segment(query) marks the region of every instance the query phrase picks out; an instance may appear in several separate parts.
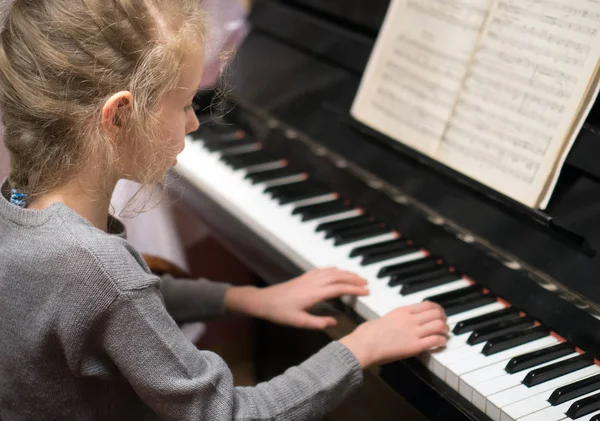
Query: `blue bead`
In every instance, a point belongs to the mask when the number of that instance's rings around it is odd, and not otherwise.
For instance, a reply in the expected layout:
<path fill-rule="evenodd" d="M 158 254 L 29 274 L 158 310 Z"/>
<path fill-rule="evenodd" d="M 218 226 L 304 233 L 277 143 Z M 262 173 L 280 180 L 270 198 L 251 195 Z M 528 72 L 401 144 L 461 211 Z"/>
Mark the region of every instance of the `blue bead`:
<path fill-rule="evenodd" d="M 26 201 L 27 195 L 28 194 L 20 193 L 15 189 L 11 189 L 11 195 L 10 202 L 16 205 L 21 207 L 25 207 L 27 203 Z"/>

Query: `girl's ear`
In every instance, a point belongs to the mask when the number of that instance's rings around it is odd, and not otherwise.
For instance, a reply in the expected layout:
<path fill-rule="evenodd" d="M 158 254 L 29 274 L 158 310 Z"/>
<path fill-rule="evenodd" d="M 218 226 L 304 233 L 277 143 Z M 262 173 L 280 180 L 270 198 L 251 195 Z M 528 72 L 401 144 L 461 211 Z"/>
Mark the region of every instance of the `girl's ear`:
<path fill-rule="evenodd" d="M 131 111 L 133 97 L 130 91 L 121 91 L 111 96 L 104 105 L 102 111 L 102 120 L 101 125 L 102 129 L 109 137 L 114 142 L 117 138 L 118 132 L 122 127 L 124 122 Z"/>

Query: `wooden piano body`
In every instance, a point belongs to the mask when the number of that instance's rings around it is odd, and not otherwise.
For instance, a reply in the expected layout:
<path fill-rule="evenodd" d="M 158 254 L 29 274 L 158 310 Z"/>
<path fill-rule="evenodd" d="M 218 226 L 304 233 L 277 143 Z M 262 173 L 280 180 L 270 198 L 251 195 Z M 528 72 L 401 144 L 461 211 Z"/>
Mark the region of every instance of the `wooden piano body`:
<path fill-rule="evenodd" d="M 278 1 L 258 0 L 249 19 L 253 28 L 230 64 L 225 97 L 204 94 L 195 99 L 202 119 L 222 115 L 192 137 L 233 136 L 241 128 L 249 139 L 259 140 L 261 150 L 309 174 L 310 179 L 361 209 L 389 228 L 446 262 L 493 295 L 519 309 L 548 330 L 548 335 L 561 338 L 589 356 L 595 374 L 593 358 L 600 356 L 600 291 L 597 278 L 600 273 L 600 166 L 595 162 L 600 156 L 600 106 L 594 107 L 564 166 L 554 196 L 545 212 L 531 210 L 355 122 L 348 113 L 388 3 L 384 0 Z M 200 140 L 191 140 L 171 178 L 171 193 L 191 205 L 212 229 L 218 239 L 269 284 L 294 277 L 316 263 L 293 244 L 294 237 L 276 234 L 277 227 L 257 224 L 250 208 L 267 200 L 255 184 L 257 199 L 235 204 L 236 197 L 223 195 L 237 183 L 251 183 L 243 177 L 243 164 L 233 176 L 211 171 L 221 164 L 217 151 L 208 152 Z M 431 420 L 510 420 L 512 412 L 490 415 L 420 360 L 412 359 L 383 367 L 378 375 Z M 359 324 L 364 318 L 377 317 L 377 311 L 352 303 L 338 307 Z M 372 279 L 383 289 L 387 280 Z M 327 263 L 327 256 L 315 260 Z M 299 234 L 298 239 L 312 237 Z"/>

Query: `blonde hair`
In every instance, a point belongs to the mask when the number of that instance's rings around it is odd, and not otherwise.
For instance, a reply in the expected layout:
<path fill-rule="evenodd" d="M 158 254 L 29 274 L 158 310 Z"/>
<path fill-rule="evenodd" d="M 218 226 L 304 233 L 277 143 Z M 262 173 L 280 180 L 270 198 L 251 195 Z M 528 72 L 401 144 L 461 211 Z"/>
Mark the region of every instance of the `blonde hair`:
<path fill-rule="evenodd" d="M 126 90 L 134 93 L 131 113 L 122 124 L 123 140 L 138 150 L 137 159 L 140 169 L 138 181 L 148 183 L 155 181 L 159 175 L 156 166 L 161 152 L 158 146 L 158 101 L 178 84 L 184 52 L 196 45 L 203 46 L 207 22 L 198 0 L 16 0 L 4 18 L 4 27 L 0 35 L 0 107 L 4 129 L 4 139 L 11 156 L 10 185 L 33 198 L 72 180 L 89 165 L 105 165 L 101 170 L 109 174 L 115 159 L 114 151 L 101 132 L 101 109 L 111 94 Z"/>

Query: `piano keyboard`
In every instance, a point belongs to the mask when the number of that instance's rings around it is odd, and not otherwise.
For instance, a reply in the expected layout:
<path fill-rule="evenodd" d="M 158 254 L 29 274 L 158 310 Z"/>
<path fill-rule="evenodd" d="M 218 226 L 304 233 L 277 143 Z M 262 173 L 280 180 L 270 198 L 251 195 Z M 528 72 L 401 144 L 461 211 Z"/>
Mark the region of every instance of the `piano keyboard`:
<path fill-rule="evenodd" d="M 445 262 L 443 256 L 432 255 L 423 247 L 390 228 L 350 201 L 311 179 L 310 175 L 279 157 L 269 155 L 260 144 L 233 127 L 207 124 L 185 140 L 186 148 L 178 158 L 176 171 L 282 252 L 304 270 L 320 267 L 334 266 L 357 273 L 368 281 L 370 296 L 345 298 L 345 302 L 366 320 L 379 317 L 395 308 L 427 300 L 439 303 L 447 313 L 451 331 L 446 348 L 419 356 L 427 368 L 494 421 L 554 421 L 574 419 L 600 421 L 600 367 L 594 359 L 556 335 L 523 312 L 512 307 Z"/>

